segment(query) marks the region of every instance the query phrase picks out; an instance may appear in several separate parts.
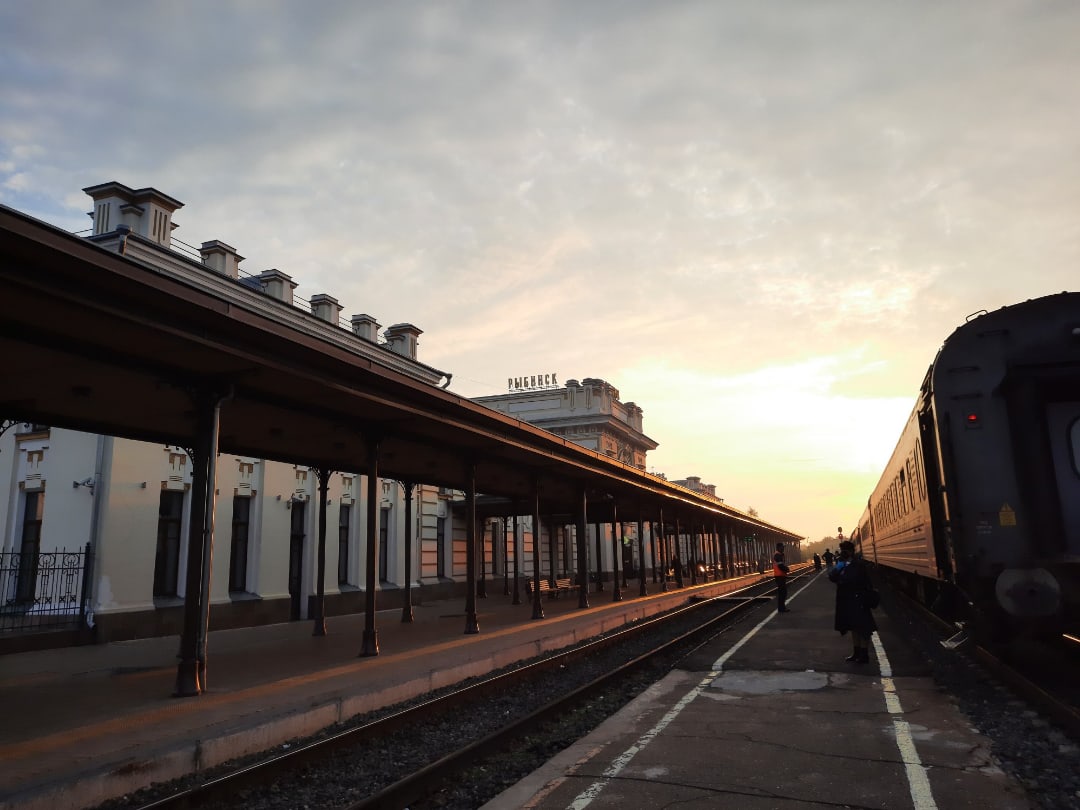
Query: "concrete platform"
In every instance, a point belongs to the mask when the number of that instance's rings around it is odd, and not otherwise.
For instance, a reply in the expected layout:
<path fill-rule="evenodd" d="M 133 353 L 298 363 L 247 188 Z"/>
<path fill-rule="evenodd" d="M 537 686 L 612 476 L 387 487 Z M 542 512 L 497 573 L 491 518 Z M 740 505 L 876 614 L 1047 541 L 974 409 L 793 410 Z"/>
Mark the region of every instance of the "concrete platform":
<path fill-rule="evenodd" d="M 845 663 L 850 643 L 832 629 L 835 587 L 821 574 L 793 590 L 790 613 L 780 614 L 764 605 L 732 632 L 724 634 L 589 735 L 488 804 L 483 810 L 583 808 L 729 808 L 741 810 L 820 807 L 1016 810 L 1031 807 L 1022 789 L 993 765 L 988 743 L 969 726 L 947 695 L 938 691 L 920 659 L 905 643 L 882 610 L 876 611 L 879 629 L 868 666 Z"/>
<path fill-rule="evenodd" d="M 477 600 L 479 634 L 465 635 L 464 599 L 415 606 L 413 624 L 401 623 L 401 610 L 379 612 L 376 622 L 380 652 L 378 657 L 359 658 L 365 615 L 329 618 L 327 637 L 313 637 L 310 621 L 211 633 L 208 644 L 208 692 L 193 698 L 173 698 L 178 636 L 0 656 L 0 763 L 0 807 L 4 810 L 75 810 L 244 755 L 266 749 L 340 721 L 587 638 L 681 604 L 691 597 L 721 594 L 756 580 L 757 576 L 637 597 L 638 585 L 632 580 L 622 602 L 611 603 L 612 592 L 590 593 L 591 608 L 580 610 L 577 595 L 544 600 L 545 619 L 533 620 L 531 603 L 514 604 L 502 592 L 502 581 L 488 582 L 488 598 Z"/>

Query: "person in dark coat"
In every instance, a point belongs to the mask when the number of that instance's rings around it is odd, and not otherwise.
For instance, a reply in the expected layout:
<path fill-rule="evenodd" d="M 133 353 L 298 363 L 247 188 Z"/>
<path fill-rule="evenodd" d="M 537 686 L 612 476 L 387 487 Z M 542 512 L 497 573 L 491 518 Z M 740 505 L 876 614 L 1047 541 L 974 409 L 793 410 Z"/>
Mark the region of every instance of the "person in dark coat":
<path fill-rule="evenodd" d="M 854 544 L 850 541 L 844 541 L 840 544 L 838 560 L 829 573 L 829 579 L 837 584 L 834 627 L 842 635 L 852 632 L 853 654 L 844 660 L 855 663 L 869 663 L 869 638 L 877 628 L 867 596 L 872 587 L 867 565 L 863 559 L 855 554 Z"/>

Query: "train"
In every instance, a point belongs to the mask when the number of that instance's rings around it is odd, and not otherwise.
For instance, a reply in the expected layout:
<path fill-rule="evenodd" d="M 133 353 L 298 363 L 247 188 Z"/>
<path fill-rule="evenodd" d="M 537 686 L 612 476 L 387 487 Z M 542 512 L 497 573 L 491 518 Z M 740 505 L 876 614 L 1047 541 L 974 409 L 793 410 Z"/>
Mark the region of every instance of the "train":
<path fill-rule="evenodd" d="M 1063 292 L 972 315 L 945 340 L 926 373 L 913 408 L 888 463 L 848 538 L 883 577 L 985 642 L 1006 642 L 1021 637 L 1066 637 L 1080 634 L 1080 292 Z"/>

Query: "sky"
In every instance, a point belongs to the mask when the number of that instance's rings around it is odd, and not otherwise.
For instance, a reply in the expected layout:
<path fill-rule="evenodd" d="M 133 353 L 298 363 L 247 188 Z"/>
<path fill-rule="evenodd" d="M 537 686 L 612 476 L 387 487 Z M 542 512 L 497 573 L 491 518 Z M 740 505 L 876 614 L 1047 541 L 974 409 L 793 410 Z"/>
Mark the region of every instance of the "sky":
<path fill-rule="evenodd" d="M 298 282 L 297 295 L 332 294 L 350 315 L 367 312 L 384 326 L 407 321 L 422 329 L 418 359 L 454 376 L 449 389 L 466 397 L 504 393 L 510 377 L 554 372 L 561 381 L 598 376 L 642 408 L 644 432 L 659 444 L 646 467 L 673 480 L 697 475 L 730 504 L 814 541 L 854 525 L 900 434 L 927 369 L 944 339 L 972 313 L 1080 287 L 1080 5 L 1071 0 L 889 3 L 823 0 L 362 3 L 356 2 L 37 0 L 0 4 L 0 202 L 72 232 L 88 229 L 90 200 L 80 189 L 107 181 L 157 189 L 186 204 L 174 216 L 175 236 L 193 246 L 218 238 L 239 250 L 247 274 L 277 267 Z"/>

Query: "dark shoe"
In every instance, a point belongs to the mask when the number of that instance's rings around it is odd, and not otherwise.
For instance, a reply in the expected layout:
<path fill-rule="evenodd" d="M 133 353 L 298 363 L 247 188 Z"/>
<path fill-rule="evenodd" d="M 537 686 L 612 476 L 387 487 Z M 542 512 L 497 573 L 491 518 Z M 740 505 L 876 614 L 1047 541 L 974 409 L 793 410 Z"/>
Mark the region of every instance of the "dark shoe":
<path fill-rule="evenodd" d="M 859 663 L 859 653 L 855 652 L 849 656 L 844 659 L 846 662 L 853 663 Z"/>
<path fill-rule="evenodd" d="M 856 647 L 853 651 L 852 655 L 845 658 L 845 662 L 856 663 L 868 663 L 868 653 L 866 649 Z"/>
<path fill-rule="evenodd" d="M 859 654 L 855 662 L 856 663 L 868 664 L 869 662 L 868 649 L 862 649 Z"/>
<path fill-rule="evenodd" d="M 778 613 L 782 613 L 791 612 L 788 608 L 782 608 L 777 610 Z"/>

